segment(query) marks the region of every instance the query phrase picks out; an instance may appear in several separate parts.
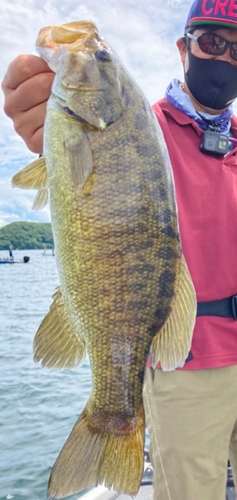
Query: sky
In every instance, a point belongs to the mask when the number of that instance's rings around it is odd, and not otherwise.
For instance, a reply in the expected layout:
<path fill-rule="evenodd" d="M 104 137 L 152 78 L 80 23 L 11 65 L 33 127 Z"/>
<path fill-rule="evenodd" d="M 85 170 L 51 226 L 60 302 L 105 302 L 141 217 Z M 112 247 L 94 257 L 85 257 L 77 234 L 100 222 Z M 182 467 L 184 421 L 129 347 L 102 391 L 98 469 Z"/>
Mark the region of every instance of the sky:
<path fill-rule="evenodd" d="M 191 0 L 48 0 L 0 0 L 0 80 L 1 82 L 10 62 L 20 54 L 36 54 L 35 43 L 39 29 L 44 26 L 61 24 L 82 19 L 91 20 L 97 25 L 100 34 L 112 46 L 151 104 L 163 97 L 167 86 L 174 77 L 182 80 L 183 71 L 175 41 L 182 35 L 188 11 L 192 2 Z M 2 90 L 0 90 L 0 227 L 15 221 L 50 222 L 50 215 L 48 206 L 39 211 L 32 210 L 31 206 L 36 192 L 11 187 L 11 177 L 22 168 L 30 163 L 36 156 L 28 150 L 23 140 L 15 132 L 11 119 L 6 116 L 3 111 L 4 99 Z"/>

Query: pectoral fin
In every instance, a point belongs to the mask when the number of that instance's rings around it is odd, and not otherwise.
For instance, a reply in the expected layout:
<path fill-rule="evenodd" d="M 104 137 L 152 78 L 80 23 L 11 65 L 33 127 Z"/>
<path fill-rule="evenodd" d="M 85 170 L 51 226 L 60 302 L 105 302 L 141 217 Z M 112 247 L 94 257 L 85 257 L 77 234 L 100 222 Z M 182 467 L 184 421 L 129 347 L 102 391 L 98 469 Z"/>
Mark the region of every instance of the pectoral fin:
<path fill-rule="evenodd" d="M 43 156 L 33 162 L 13 176 L 12 181 L 12 186 L 27 189 L 36 189 L 45 188 L 47 185 L 47 173 L 45 161 Z"/>
<path fill-rule="evenodd" d="M 155 367 L 159 361 L 163 371 L 171 371 L 178 367 L 182 367 L 189 352 L 191 343 L 193 330 L 196 318 L 196 296 L 193 284 L 184 258 L 182 258 L 179 278 L 176 287 L 176 292 L 173 301 L 173 306 L 171 312 L 163 326 L 153 339 L 151 349 L 153 367 Z"/>
<path fill-rule="evenodd" d="M 74 184 L 76 188 L 82 191 L 88 179 L 92 172 L 93 168 L 93 159 L 91 149 L 86 133 L 84 133 L 81 138 L 81 141 L 76 144 L 66 144 L 67 149 L 67 153 L 69 156 L 69 160 L 71 168 L 71 173 Z"/>
<path fill-rule="evenodd" d="M 42 322 L 35 336 L 33 345 L 34 359 L 35 363 L 41 360 L 41 365 L 48 368 L 63 368 L 70 369 L 74 368 L 82 362 L 84 358 L 86 349 L 84 340 L 76 333 L 68 314 L 68 305 L 65 305 L 60 287 L 58 287 L 52 298 L 53 298 L 53 302 L 48 313 Z"/>
<path fill-rule="evenodd" d="M 47 190 L 48 180 L 46 166 L 44 157 L 42 156 L 23 169 L 13 176 L 12 181 L 12 187 L 19 187 L 25 189 L 37 189 L 38 192 L 34 200 L 32 208 L 35 209 L 41 209 L 47 204 L 48 200 L 48 188 Z"/>

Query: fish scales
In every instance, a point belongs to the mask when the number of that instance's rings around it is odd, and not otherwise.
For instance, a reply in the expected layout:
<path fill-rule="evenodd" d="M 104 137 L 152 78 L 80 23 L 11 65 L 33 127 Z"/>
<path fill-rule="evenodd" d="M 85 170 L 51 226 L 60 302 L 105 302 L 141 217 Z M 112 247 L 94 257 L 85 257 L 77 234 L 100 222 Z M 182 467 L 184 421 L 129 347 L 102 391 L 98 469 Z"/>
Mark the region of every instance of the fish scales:
<path fill-rule="evenodd" d="M 53 28 L 40 36 L 37 45 L 41 55 L 56 73 L 47 109 L 44 138 L 44 159 L 38 160 L 14 176 L 13 185 L 39 189 L 33 206 L 40 209 L 47 201 L 47 189 L 50 194 L 50 209 L 60 282 L 48 314 L 40 325 L 34 340 L 34 359 L 46 367 L 72 368 L 81 362 L 87 349 L 91 365 L 92 389 L 88 401 L 54 465 L 49 481 L 48 494 L 49 498 L 62 498 L 90 486 L 104 483 L 108 487 L 133 496 L 138 492 L 143 470 L 143 456 L 145 421 L 142 394 L 145 367 L 148 354 L 151 349 L 154 364 L 160 360 L 162 367 L 169 370 L 182 365 L 189 351 L 196 310 L 195 292 L 181 250 L 172 173 L 163 137 L 148 102 L 106 42 L 100 38 L 94 24 L 84 21 Z"/>

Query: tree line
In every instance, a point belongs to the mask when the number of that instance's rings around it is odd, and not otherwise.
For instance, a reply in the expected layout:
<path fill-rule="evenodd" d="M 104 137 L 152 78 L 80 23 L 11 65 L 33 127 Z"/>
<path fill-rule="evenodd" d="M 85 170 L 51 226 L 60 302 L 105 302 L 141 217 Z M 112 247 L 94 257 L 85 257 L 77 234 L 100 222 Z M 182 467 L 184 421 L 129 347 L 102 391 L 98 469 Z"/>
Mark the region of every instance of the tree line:
<path fill-rule="evenodd" d="M 18 222 L 14 222 L 0 228 L 0 250 L 4 250 L 8 249 L 9 245 L 12 245 L 13 249 L 52 249 L 54 245 L 51 223 Z"/>

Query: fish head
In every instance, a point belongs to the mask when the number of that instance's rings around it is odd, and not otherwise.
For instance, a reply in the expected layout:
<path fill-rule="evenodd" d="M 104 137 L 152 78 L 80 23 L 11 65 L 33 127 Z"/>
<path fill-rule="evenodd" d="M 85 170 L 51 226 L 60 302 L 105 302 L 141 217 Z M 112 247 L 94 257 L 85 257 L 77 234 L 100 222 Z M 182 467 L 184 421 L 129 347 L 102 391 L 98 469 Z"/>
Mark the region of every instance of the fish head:
<path fill-rule="evenodd" d="M 91 21 L 80 21 L 59 26 L 53 26 L 48 30 L 40 34 L 36 44 L 38 52 L 56 74 L 52 88 L 52 98 L 64 113 L 82 122 L 86 126 L 102 130 L 119 119 L 127 106 L 129 99 L 124 87 L 124 72 L 118 58 L 104 39 L 99 36 L 96 26 Z"/>

